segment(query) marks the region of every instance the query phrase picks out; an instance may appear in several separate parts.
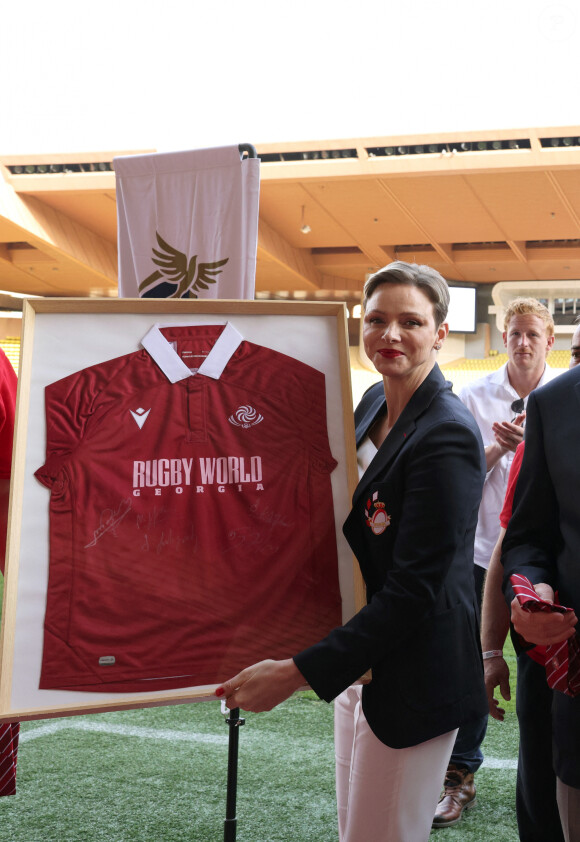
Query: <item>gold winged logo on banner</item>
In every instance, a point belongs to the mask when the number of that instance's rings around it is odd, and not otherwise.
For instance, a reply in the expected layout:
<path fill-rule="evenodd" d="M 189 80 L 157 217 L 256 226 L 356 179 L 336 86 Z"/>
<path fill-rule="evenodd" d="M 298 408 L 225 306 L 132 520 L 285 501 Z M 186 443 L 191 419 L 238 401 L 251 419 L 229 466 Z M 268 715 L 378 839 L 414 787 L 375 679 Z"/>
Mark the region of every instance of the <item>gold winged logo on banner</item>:
<path fill-rule="evenodd" d="M 169 298 L 198 298 L 198 291 L 208 289 L 210 284 L 216 283 L 217 279 L 216 275 L 220 274 L 224 265 L 228 262 L 229 258 L 225 258 L 214 262 L 206 263 L 198 262 L 198 255 L 194 255 L 189 261 L 187 255 L 170 245 L 156 231 L 156 237 L 160 250 L 152 249 L 154 256 L 151 261 L 161 269 L 155 271 L 139 284 L 139 293 L 142 297 Z"/>

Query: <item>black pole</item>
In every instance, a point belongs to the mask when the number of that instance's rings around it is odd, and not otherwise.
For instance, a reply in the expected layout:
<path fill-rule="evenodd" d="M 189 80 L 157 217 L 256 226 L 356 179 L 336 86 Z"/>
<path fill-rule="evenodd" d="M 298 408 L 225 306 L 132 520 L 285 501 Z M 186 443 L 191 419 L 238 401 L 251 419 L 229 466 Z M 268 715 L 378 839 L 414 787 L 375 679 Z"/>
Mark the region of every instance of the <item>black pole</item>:
<path fill-rule="evenodd" d="M 245 720 L 239 716 L 240 708 L 234 708 L 230 712 L 226 722 L 229 728 L 228 769 L 227 785 L 226 808 L 226 818 L 224 824 L 224 842 L 235 842 L 237 822 L 236 815 L 237 781 L 239 734 L 239 727 L 245 724 Z"/>
<path fill-rule="evenodd" d="M 257 158 L 257 152 L 255 148 L 252 144 L 246 143 L 239 143 L 238 146 L 241 157 L 246 156 L 250 158 Z"/>

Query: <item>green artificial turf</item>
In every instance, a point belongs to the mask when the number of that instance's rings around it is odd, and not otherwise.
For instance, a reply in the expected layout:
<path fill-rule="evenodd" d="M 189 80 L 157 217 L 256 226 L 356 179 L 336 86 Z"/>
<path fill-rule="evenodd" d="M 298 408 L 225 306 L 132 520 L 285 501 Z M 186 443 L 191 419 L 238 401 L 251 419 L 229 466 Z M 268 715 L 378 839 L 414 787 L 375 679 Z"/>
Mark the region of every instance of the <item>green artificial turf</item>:
<path fill-rule="evenodd" d="M 58 731 L 34 738 L 35 729 L 44 730 L 49 722 L 23 723 L 17 797 L 0 799 L 0 839 L 28 842 L 72 842 L 76 840 L 102 840 L 108 842 L 192 840 L 200 842 L 223 839 L 226 786 L 228 729 L 216 701 L 196 704 L 52 720 Z M 296 696 L 269 715 L 248 715 L 240 733 L 238 796 L 238 840 L 261 840 L 336 839 L 332 744 L 332 707 L 305 696 Z M 104 731 L 81 730 L 101 726 Z"/>
<path fill-rule="evenodd" d="M 217 842 L 224 838 L 228 730 L 217 701 L 193 704 L 23 723 L 17 796 L 0 799 L 0 841 L 5 842 L 170 842 Z M 269 714 L 248 715 L 240 732 L 237 840 L 248 842 L 337 842 L 332 733 L 332 708 L 310 693 L 297 695 Z M 431 840 L 468 840 L 508 842 L 518 840 L 513 809 L 515 769 L 484 768 L 477 774 L 478 804 L 456 827 L 432 832 Z M 517 749 L 515 715 L 511 712 L 506 723 L 491 722 L 485 745 L 486 756 L 514 761 Z"/>
<path fill-rule="evenodd" d="M 63 718 L 23 723 L 16 796 L 0 798 L 0 842 L 215 842 L 224 840 L 228 743 L 228 728 L 217 701 Z M 268 714 L 244 714 L 247 723 L 240 729 L 238 776 L 237 841 L 242 842 L 337 842 L 332 723 L 332 708 L 310 692 L 298 694 Z M 432 832 L 430 842 L 518 842 L 514 809 L 515 765 L 518 738 L 514 690 L 512 701 L 506 704 L 506 719 L 502 724 L 490 719 L 484 750 L 486 761 L 476 777 L 479 804 L 464 816 L 457 826 Z M 513 681 L 515 677 L 515 658 L 510 654 Z"/>

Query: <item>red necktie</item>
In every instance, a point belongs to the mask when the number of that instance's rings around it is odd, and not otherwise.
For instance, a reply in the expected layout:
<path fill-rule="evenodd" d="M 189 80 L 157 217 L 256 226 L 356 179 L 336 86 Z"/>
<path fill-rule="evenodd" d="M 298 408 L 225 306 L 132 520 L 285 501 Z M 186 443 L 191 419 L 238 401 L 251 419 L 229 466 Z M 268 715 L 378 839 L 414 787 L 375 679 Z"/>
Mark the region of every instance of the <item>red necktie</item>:
<path fill-rule="evenodd" d="M 16 775 L 17 755 L 19 732 L 19 722 L 0 724 L 0 796 L 14 795 L 16 791 Z"/>
<path fill-rule="evenodd" d="M 546 660 L 545 665 L 548 684 L 552 688 L 573 697 L 580 693 L 580 642 L 578 637 L 575 633 L 571 638 L 562 642 L 546 646 Z M 553 604 L 539 597 L 528 578 L 520 574 L 513 574 L 510 578 L 513 590 L 523 610 L 534 612 L 539 611 L 546 611 L 566 613 L 572 610 L 558 604 L 557 601 Z"/>

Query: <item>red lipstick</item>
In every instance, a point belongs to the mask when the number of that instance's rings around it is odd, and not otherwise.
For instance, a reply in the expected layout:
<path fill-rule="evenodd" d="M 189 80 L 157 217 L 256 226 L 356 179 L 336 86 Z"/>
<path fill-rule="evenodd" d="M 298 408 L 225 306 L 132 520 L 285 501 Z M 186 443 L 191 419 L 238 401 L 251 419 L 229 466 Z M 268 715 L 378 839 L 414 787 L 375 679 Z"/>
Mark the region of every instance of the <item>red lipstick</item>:
<path fill-rule="evenodd" d="M 402 352 L 395 349 L 380 349 L 379 352 L 380 355 L 387 358 L 392 358 L 402 356 Z"/>

